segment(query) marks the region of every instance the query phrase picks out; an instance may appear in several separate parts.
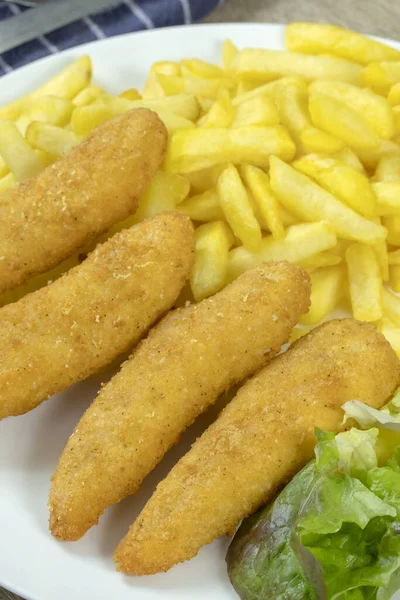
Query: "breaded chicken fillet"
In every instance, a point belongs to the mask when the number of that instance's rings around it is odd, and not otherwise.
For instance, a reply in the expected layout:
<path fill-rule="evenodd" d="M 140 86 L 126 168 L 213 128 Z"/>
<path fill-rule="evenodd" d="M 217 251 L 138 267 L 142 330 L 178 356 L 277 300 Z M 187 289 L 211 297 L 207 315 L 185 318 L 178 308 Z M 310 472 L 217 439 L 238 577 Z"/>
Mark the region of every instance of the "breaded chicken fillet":
<path fill-rule="evenodd" d="M 32 409 L 52 395 L 96 372 L 138 342 L 153 324 L 173 306 L 187 278 L 193 261 L 194 249 L 193 227 L 189 219 L 176 213 L 162 213 L 116 235 L 95 249 L 82 264 L 76 267 L 54 283 L 0 309 L 0 418 L 22 414 Z"/>
<path fill-rule="evenodd" d="M 158 486 L 154 494 L 116 550 L 115 557 L 119 571 L 138 575 L 151 574 L 170 569 L 175 564 L 194 557 L 202 546 L 228 532 L 232 532 L 239 522 L 273 497 L 312 457 L 315 444 L 314 427 L 336 432 L 340 430 L 344 414 L 340 407 L 348 400 L 357 399 L 379 409 L 400 383 L 400 363 L 395 353 L 382 335 L 372 326 L 349 319 L 330 322 L 319 327 L 297 342 L 285 353 L 275 359 L 242 387 L 232 401 Z"/>
<path fill-rule="evenodd" d="M 309 309 L 310 283 L 307 273 L 297 265 L 286 263 L 266 263 L 244 274 L 218 294 L 197 304 L 173 311 L 152 331 L 118 373 L 101 391 L 98 397 L 82 418 L 65 449 L 53 478 L 49 503 L 51 532 L 62 540 L 76 540 L 94 525 L 107 507 L 136 492 L 145 477 L 162 458 L 169 448 L 177 442 L 182 432 L 226 390 L 256 372 L 278 352 L 301 315 Z"/>
<path fill-rule="evenodd" d="M 0 198 L 0 293 L 16 286 L 34 275 L 44 272 L 55 266 L 75 251 L 111 227 L 135 212 L 142 192 L 162 163 L 167 143 L 167 132 L 164 125 L 154 112 L 137 108 L 102 124 L 90 133 L 83 142 L 42 172 Z"/>

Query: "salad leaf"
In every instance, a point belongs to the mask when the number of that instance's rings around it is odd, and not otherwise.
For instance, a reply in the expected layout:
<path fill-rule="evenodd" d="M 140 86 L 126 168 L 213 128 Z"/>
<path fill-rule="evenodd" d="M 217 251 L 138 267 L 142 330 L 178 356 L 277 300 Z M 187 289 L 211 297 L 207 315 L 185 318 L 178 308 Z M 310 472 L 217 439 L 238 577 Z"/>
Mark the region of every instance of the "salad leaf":
<path fill-rule="evenodd" d="M 389 600 L 390 596 L 400 585 L 400 447 L 393 452 L 389 461 L 379 467 L 377 449 L 383 429 L 374 428 L 365 430 L 354 429 L 337 435 L 317 430 L 316 459 L 299 472 L 270 505 L 243 522 L 231 544 L 227 555 L 228 571 L 233 585 L 243 600 Z M 380 419 L 375 419 L 370 424 L 381 425 Z M 400 434 L 396 443 L 400 445 Z"/>

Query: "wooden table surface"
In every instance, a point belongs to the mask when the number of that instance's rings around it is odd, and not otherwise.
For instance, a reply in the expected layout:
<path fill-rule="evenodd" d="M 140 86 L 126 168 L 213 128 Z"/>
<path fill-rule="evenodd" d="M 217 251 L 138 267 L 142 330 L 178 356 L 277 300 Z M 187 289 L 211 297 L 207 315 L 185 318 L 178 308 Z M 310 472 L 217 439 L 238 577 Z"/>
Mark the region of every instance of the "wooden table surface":
<path fill-rule="evenodd" d="M 400 5 L 390 0 L 334 0 L 300 0 L 247 0 L 227 0 L 205 21 L 210 22 L 262 22 L 285 23 L 292 21 L 314 21 L 327 22 L 352 28 L 364 33 L 374 34 L 394 39 L 400 39 Z M 22 600 L 17 596 L 1 588 L 0 588 L 0 600 Z"/>

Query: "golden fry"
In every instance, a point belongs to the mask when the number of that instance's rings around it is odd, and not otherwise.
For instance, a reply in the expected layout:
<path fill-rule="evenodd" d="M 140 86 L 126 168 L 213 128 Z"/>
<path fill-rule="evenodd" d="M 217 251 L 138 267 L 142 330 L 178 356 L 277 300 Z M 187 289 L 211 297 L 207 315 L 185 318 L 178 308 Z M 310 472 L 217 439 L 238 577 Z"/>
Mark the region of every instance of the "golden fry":
<path fill-rule="evenodd" d="M 285 39 L 287 48 L 292 51 L 303 52 L 310 54 L 323 54 L 328 53 L 336 55 L 347 60 L 366 65 L 374 61 L 389 60 L 389 61 L 400 60 L 400 52 L 397 50 L 387 45 L 369 38 L 356 32 L 334 25 L 314 23 L 293 23 L 286 26 Z"/>
<path fill-rule="evenodd" d="M 313 179 L 320 185 L 330 193 L 352 209 L 367 218 L 372 219 L 376 216 L 377 205 L 375 195 L 367 177 L 333 157 L 315 154 L 310 154 L 295 161 L 293 165 L 297 170 Z"/>
<path fill-rule="evenodd" d="M 270 164 L 270 171 L 271 185 L 280 202 L 290 210 L 306 221 L 317 221 L 326 220 L 339 237 L 352 240 L 356 240 L 370 244 L 375 244 L 379 241 L 384 240 L 387 234 L 383 227 L 364 218 L 343 204 L 332 195 L 318 185 L 308 177 L 299 172 L 276 157 L 271 157 Z"/>
<path fill-rule="evenodd" d="M 308 56 L 300 53 L 283 51 L 258 49 L 244 49 L 236 56 L 233 62 L 234 73 L 239 78 L 262 78 L 266 81 L 276 79 L 278 75 L 284 75 L 301 76 L 308 80 L 321 79 L 336 79 L 359 85 L 361 69 L 358 65 L 342 59 L 319 56 Z"/>
<path fill-rule="evenodd" d="M 272 190 L 268 176 L 265 172 L 258 168 L 251 165 L 245 164 L 241 170 L 242 175 L 253 196 L 255 202 L 264 222 L 266 223 L 268 229 L 276 240 L 282 240 L 285 235 L 285 230 L 279 212 L 279 208 L 277 200 Z"/>
<path fill-rule="evenodd" d="M 192 197 L 179 204 L 177 208 L 178 211 L 188 216 L 195 221 L 216 221 L 224 219 L 224 214 L 221 207 L 217 191 L 214 188 L 200 194 Z"/>
<path fill-rule="evenodd" d="M 373 322 L 380 320 L 383 315 L 382 292 L 382 281 L 380 269 L 377 257 L 374 249 L 369 246 L 362 244 L 352 244 L 346 252 L 346 259 L 348 272 L 350 295 L 352 310 L 354 317 L 362 321 Z"/>
<path fill-rule="evenodd" d="M 234 237 L 228 225 L 222 221 L 215 221 L 201 226 L 196 231 L 196 249 L 195 262 L 192 268 L 190 278 L 191 289 L 195 300 L 198 302 L 218 292 L 224 287 L 227 275 L 228 253 L 234 241 Z"/>
<path fill-rule="evenodd" d="M 220 177 L 217 184 L 217 188 L 220 205 L 224 213 L 226 219 L 235 235 L 249 251 L 257 252 L 260 247 L 261 241 L 261 231 L 259 223 L 255 217 L 248 193 L 242 182 L 237 170 L 233 165 L 229 165 L 223 172 Z"/>
<path fill-rule="evenodd" d="M 340 100 L 319 92 L 310 93 L 309 108 L 313 122 L 316 127 L 329 134 L 338 138 L 351 148 L 357 150 L 377 151 L 380 145 L 380 139 L 364 117 Z"/>
<path fill-rule="evenodd" d="M 288 229 L 283 240 L 275 240 L 272 235 L 264 237 L 261 242 L 260 250 L 256 253 L 250 252 L 242 246 L 234 249 L 229 253 L 228 266 L 228 282 L 232 281 L 242 273 L 249 269 L 253 268 L 265 261 L 279 261 L 286 260 L 293 263 L 299 263 L 319 253 L 334 247 L 337 241 L 336 236 L 325 222 L 294 225 Z"/>
<path fill-rule="evenodd" d="M 280 156 L 284 160 L 291 160 L 295 153 L 295 146 L 285 128 L 279 127 L 245 127 L 230 129 L 195 129 L 175 132 L 171 137 L 164 166 L 165 170 L 172 172 L 186 173 L 203 169 L 225 163 L 233 163 L 238 164 L 246 162 L 262 167 L 268 167 L 270 155 Z"/>
<path fill-rule="evenodd" d="M 344 296 L 346 291 L 346 273 L 342 264 L 335 266 L 329 266 L 315 270 L 310 276 L 312 285 L 311 298 L 311 305 L 307 314 L 303 315 L 300 321 L 303 325 L 311 325 L 315 326 L 328 316 L 338 305 Z"/>

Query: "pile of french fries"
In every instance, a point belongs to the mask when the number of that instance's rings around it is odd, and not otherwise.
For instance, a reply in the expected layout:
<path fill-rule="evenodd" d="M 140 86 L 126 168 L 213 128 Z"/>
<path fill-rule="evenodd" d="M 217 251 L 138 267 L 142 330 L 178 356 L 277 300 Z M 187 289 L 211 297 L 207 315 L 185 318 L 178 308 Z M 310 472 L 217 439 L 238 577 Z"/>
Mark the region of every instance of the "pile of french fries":
<path fill-rule="evenodd" d="M 156 111 L 170 132 L 169 147 L 164 164 L 142 198 L 137 214 L 108 232 L 102 239 L 121 229 L 163 210 L 177 210 L 189 216 L 196 224 L 196 259 L 186 297 L 198 301 L 215 293 L 247 269 L 263 261 L 290 260 L 308 269 L 313 283 L 311 309 L 293 335 L 298 338 L 337 309 L 349 310 L 357 319 L 375 323 L 400 355 L 400 299 L 394 292 L 400 292 L 400 51 L 340 27 L 295 22 L 286 28 L 286 51 L 255 49 L 238 50 L 228 39 L 223 46 L 222 67 L 196 59 L 154 63 L 142 93 L 130 88 L 117 97 L 92 84 L 91 60 L 85 55 L 39 89 L 0 109 L 0 194 L 37 173 L 73 147 L 96 126 L 114 116 L 140 106 Z M 80 254 L 91 249 L 87 247 L 51 272 L 36 278 L 0 299 L 2 305 L 52 280 L 78 262 Z"/>

